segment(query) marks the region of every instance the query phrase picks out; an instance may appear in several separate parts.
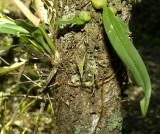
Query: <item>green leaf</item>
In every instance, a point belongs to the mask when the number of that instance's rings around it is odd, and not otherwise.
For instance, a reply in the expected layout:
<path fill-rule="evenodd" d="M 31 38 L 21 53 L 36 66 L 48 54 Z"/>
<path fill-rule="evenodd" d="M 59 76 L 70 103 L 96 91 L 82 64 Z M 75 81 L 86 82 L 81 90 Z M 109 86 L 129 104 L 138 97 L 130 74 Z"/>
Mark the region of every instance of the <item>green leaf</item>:
<path fill-rule="evenodd" d="M 0 92 L 0 106 L 2 106 L 2 102 L 6 99 L 8 99 L 8 97 L 5 97 L 10 95 L 10 92 Z"/>
<path fill-rule="evenodd" d="M 8 46 L 2 46 L 0 47 L 0 51 L 4 50 L 5 51 L 6 51 L 11 48 L 14 47 L 19 46 L 17 45 L 10 45 Z"/>
<path fill-rule="evenodd" d="M 45 25 L 43 26 L 44 25 L 40 26 L 41 31 L 48 44 L 54 53 L 56 50 L 56 48 L 51 40 L 48 35 L 45 31 Z"/>
<path fill-rule="evenodd" d="M 77 17 L 73 17 L 72 19 L 63 19 L 59 18 L 55 23 L 57 25 L 71 24 L 83 25 L 85 23 L 81 18 Z"/>
<path fill-rule="evenodd" d="M 31 8 L 32 7 L 35 11 L 36 9 L 36 7 L 35 0 L 32 0 Z"/>
<path fill-rule="evenodd" d="M 33 36 L 35 40 L 41 44 L 48 53 L 51 53 L 51 48 L 54 52 L 55 50 L 55 46 L 54 46 L 52 41 L 51 41 L 49 37 L 45 31 L 47 29 L 48 31 L 48 27 L 45 25 L 41 25 L 40 29 L 37 27 L 36 27 L 29 21 L 24 20 L 20 19 L 16 19 L 15 22 L 17 25 L 21 26 L 27 30 L 28 31 L 29 31 L 32 36 L 32 38 Z M 44 39 L 45 38 L 48 44 L 47 45 L 45 41 L 44 40 Z M 40 45 L 39 47 L 38 45 L 39 49 L 43 50 L 44 49 L 40 48 Z M 35 43 L 33 44 L 33 42 L 31 42 L 32 45 L 35 45 Z M 44 35 L 44 38 L 43 37 Z"/>
<path fill-rule="evenodd" d="M 117 21 L 118 19 L 119 25 L 120 23 L 125 32 L 130 33 L 129 27 L 127 26 L 125 22 L 123 22 L 120 18 L 116 16 Z"/>
<path fill-rule="evenodd" d="M 23 62 L 12 64 L 14 65 L 8 66 L 0 67 L 0 76 L 10 71 L 14 70 L 18 68 L 22 65 L 25 64 L 26 61 L 23 61 Z"/>
<path fill-rule="evenodd" d="M 10 18 L 7 16 L 5 16 L 1 15 L 0 18 L 1 16 L 0 23 L 0 33 L 15 34 L 19 33 L 17 32 L 25 34 L 29 34 L 29 32 L 25 29 L 20 26 L 17 26 L 14 21 L 14 20 Z"/>
<path fill-rule="evenodd" d="M 0 33 L 13 34 L 21 33 L 25 33 L 28 34 L 29 32 L 25 29 L 20 26 L 14 25 L 16 24 L 6 23 L 0 23 Z"/>
<path fill-rule="evenodd" d="M 17 34 L 17 37 L 21 38 L 21 39 L 24 43 L 29 44 L 30 42 L 29 43 L 29 38 L 23 35 Z"/>
<path fill-rule="evenodd" d="M 16 25 L 20 26 L 27 30 L 27 31 L 31 33 L 32 32 L 38 29 L 38 27 L 35 27 L 31 21 L 27 20 L 19 19 L 17 19 L 14 21 Z"/>
<path fill-rule="evenodd" d="M 44 52 L 44 50 L 42 46 L 36 42 L 33 38 L 33 36 L 31 37 L 30 38 L 22 34 L 17 34 L 17 36 L 21 38 L 26 44 L 31 44 L 42 52 Z"/>
<path fill-rule="evenodd" d="M 23 46 L 19 46 L 13 49 L 13 50 L 21 52 L 25 52 L 25 50 L 21 47 Z"/>
<path fill-rule="evenodd" d="M 35 69 L 33 65 L 27 65 L 26 67 L 25 65 L 25 70 L 28 70 L 26 71 L 31 70 Z M 29 72 L 29 74 L 35 76 L 35 77 L 39 77 L 39 73 L 38 75 L 37 71 L 31 71 L 33 72 Z"/>
<path fill-rule="evenodd" d="M 78 25 L 83 25 L 85 23 L 81 18 L 77 17 L 73 17 L 72 22 L 73 23 L 77 24 Z"/>
<path fill-rule="evenodd" d="M 116 17 L 111 10 L 106 7 L 103 10 L 103 22 L 105 30 L 112 45 L 114 49 L 120 58 L 124 63 L 130 70 L 137 84 L 142 87 L 145 91 L 145 97 L 141 100 L 140 104 L 142 113 L 144 116 L 146 115 L 149 104 L 149 102 L 151 94 L 151 84 L 149 76 L 146 68 L 139 54 L 134 46 L 126 34 L 123 28 L 119 22 Z"/>
<path fill-rule="evenodd" d="M 4 15 L 0 15 L 0 17 L 4 20 L 9 23 L 14 23 L 14 20 L 13 19 L 9 17 Z"/>
<path fill-rule="evenodd" d="M 45 52 L 44 48 L 35 41 L 30 39 L 29 38 L 29 42 L 35 47 L 42 52 Z"/>
<path fill-rule="evenodd" d="M 36 41 L 37 42 L 42 45 L 45 50 L 50 54 L 51 54 L 51 50 L 47 43 L 45 41 L 42 33 L 40 29 L 38 29 L 34 31 L 30 34 L 33 36 Z"/>

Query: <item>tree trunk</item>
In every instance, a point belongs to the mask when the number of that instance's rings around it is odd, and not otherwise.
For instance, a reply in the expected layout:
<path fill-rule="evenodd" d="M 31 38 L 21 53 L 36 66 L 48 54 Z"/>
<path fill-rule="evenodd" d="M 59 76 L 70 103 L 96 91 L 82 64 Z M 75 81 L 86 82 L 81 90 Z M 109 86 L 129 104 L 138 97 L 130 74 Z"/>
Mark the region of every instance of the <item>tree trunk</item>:
<path fill-rule="evenodd" d="M 60 53 L 62 61 L 58 66 L 58 71 L 54 81 L 59 82 L 58 86 L 54 86 L 52 90 L 55 99 L 54 103 L 57 131 L 56 133 L 63 134 L 120 134 L 122 129 L 122 123 L 123 119 L 122 114 L 123 110 L 121 104 L 123 91 L 122 91 L 125 87 L 125 83 L 127 83 L 127 76 L 126 69 L 123 64 L 117 56 L 112 48 L 103 28 L 101 11 L 98 11 L 93 8 L 91 3 L 88 4 L 89 0 L 78 0 L 80 1 L 72 0 L 68 0 L 66 1 L 64 0 L 57 3 L 59 10 L 63 9 L 63 3 L 65 3 L 63 13 L 63 18 L 68 18 L 73 17 L 78 15 L 81 10 L 87 10 L 91 12 L 92 17 L 91 21 L 82 26 L 77 25 L 65 26 L 61 26 L 56 40 L 57 48 Z M 109 6 L 114 6 L 117 11 L 117 15 L 124 21 L 128 23 L 130 17 L 130 13 L 129 13 L 131 5 L 125 1 L 121 2 L 121 0 L 108 0 Z"/>

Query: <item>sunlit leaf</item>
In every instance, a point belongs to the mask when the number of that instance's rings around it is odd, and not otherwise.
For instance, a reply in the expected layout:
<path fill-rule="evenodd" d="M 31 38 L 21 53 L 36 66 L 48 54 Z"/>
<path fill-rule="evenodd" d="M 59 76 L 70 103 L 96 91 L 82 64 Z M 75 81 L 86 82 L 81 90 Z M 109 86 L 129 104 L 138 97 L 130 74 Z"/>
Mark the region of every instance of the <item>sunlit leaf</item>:
<path fill-rule="evenodd" d="M 14 20 L 13 19 L 9 17 L 4 15 L 0 15 L 1 19 L 3 19 L 4 22 L 5 20 L 5 22 L 14 24 Z"/>
<path fill-rule="evenodd" d="M 14 64 L 10 66 L 6 66 L 0 67 L 0 75 L 2 75 L 6 73 L 16 69 L 20 67 L 21 65 L 25 64 L 25 61 L 18 63 L 14 63 Z"/>
<path fill-rule="evenodd" d="M 142 113 L 144 116 L 146 115 L 149 104 L 149 102 L 151 94 L 151 84 L 149 76 L 146 68 L 139 54 L 134 46 L 126 34 L 123 28 L 119 22 L 116 17 L 111 10 L 106 7 L 103 10 L 103 22 L 105 29 L 105 30 L 112 45 L 114 49 L 120 58 L 124 63 L 130 70 L 137 84 L 142 87 L 145 91 L 145 97 L 141 100 L 140 104 Z"/>
<path fill-rule="evenodd" d="M 21 33 L 25 33 L 28 34 L 29 32 L 25 29 L 20 26 L 14 25 L 16 24 L 4 23 L 0 23 L 0 33 L 13 34 Z"/>

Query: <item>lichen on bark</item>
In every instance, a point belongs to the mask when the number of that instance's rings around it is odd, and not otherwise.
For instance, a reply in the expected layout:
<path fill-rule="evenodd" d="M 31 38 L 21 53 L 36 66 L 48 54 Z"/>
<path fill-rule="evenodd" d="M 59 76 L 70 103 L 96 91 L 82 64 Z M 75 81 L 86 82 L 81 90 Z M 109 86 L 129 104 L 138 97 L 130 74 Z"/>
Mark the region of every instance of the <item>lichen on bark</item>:
<path fill-rule="evenodd" d="M 120 60 L 117 56 L 112 48 L 106 35 L 103 28 L 102 21 L 101 12 L 94 9 L 89 1 L 89 0 L 80 1 L 72 0 L 67 0 L 64 9 L 62 18 L 65 18 L 69 16 L 78 15 L 81 9 L 91 11 L 92 19 L 87 23 L 82 26 L 72 25 L 60 27 L 60 29 L 57 37 L 55 40 L 57 49 L 60 53 L 62 60 L 58 66 L 57 64 L 58 69 L 55 81 L 60 81 L 61 84 L 55 88 L 53 88 L 53 93 L 54 97 L 56 124 L 58 129 L 57 133 L 64 134 L 108 134 L 120 134 L 122 126 L 122 112 L 121 101 L 123 84 L 122 83 L 127 81 L 126 69 Z M 115 1 L 122 7 L 118 10 L 117 15 L 123 18 L 124 15 L 130 15 L 128 8 L 128 14 L 123 14 L 123 7 L 127 8 L 128 4 L 122 6 L 123 2 L 116 0 L 113 1 L 111 0 L 109 2 L 110 5 L 116 5 Z M 79 64 L 84 58 L 85 55 L 85 60 L 82 67 L 83 69 L 83 74 L 81 73 L 79 68 Z M 64 1 L 59 1 L 58 4 L 60 4 L 59 8 L 61 8 Z M 126 22 L 127 18 L 124 17 Z"/>

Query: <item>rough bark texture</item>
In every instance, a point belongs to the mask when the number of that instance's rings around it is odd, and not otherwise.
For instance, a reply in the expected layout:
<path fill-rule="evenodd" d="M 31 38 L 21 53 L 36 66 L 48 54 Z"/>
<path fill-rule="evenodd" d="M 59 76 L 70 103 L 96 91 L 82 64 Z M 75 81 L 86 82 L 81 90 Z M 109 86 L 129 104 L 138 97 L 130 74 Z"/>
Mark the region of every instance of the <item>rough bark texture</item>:
<path fill-rule="evenodd" d="M 65 5 L 62 18 L 67 18 L 77 16 L 80 10 L 86 10 L 91 11 L 92 16 L 92 20 L 88 23 L 82 26 L 73 25 L 67 26 L 61 26 L 59 32 L 58 36 L 55 42 L 57 48 L 60 53 L 62 60 L 58 67 L 58 71 L 56 76 L 55 81 L 59 81 L 59 86 L 53 88 L 54 99 L 54 104 L 57 129 L 56 133 L 63 134 L 119 134 L 121 133 L 123 117 L 122 119 L 122 108 L 121 103 L 122 91 L 125 87 L 125 84 L 127 80 L 126 70 L 124 66 L 113 50 L 104 31 L 101 12 L 94 9 L 90 3 L 85 5 L 90 0 L 67 0 Z M 131 6 L 129 2 L 118 0 L 109 0 L 108 2 L 110 6 L 114 6 L 117 11 L 117 15 L 123 19 L 127 24 L 130 17 L 129 11 Z M 57 3 L 59 11 L 62 8 L 64 1 L 60 1 Z"/>

